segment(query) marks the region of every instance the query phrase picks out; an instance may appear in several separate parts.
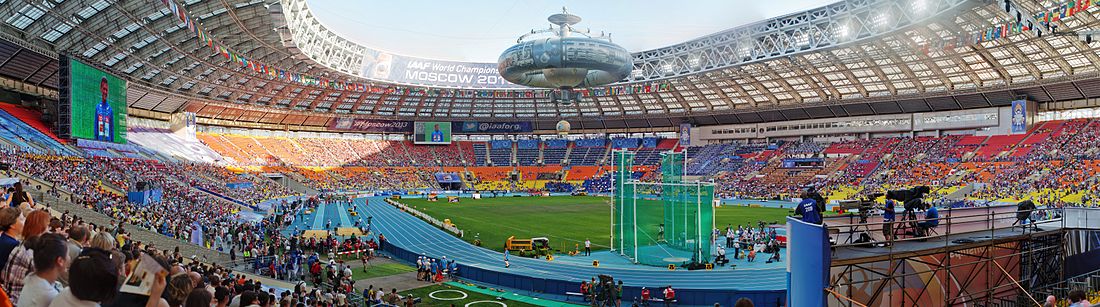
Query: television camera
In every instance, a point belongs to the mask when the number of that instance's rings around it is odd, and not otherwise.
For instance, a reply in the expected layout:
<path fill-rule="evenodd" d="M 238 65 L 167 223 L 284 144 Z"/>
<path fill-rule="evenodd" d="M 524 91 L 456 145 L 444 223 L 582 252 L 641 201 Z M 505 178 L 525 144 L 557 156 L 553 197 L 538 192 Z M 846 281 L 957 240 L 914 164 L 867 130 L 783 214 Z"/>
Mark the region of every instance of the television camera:
<path fill-rule="evenodd" d="M 846 211 L 851 210 L 857 210 L 859 217 L 859 223 L 863 224 L 867 223 L 867 219 L 872 211 L 877 207 L 874 200 L 884 195 L 883 193 L 875 193 L 863 196 L 863 198 L 856 200 L 842 200 L 838 202 L 840 208 Z"/>
<path fill-rule="evenodd" d="M 924 205 L 921 201 L 925 195 L 931 192 L 930 188 L 927 186 L 916 186 L 906 190 L 893 190 L 887 191 L 885 195 L 887 199 L 895 200 L 903 204 L 906 212 L 913 212 L 922 209 Z"/>

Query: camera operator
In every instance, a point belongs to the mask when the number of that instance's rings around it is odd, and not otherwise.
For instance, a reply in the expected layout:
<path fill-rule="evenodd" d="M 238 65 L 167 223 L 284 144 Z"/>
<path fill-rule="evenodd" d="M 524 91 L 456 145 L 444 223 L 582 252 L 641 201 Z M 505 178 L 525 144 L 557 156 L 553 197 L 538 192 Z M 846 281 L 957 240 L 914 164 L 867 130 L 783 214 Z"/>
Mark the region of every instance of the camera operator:
<path fill-rule="evenodd" d="M 882 220 L 884 223 L 882 227 L 882 232 L 885 239 L 888 242 L 893 240 L 893 223 L 896 219 L 896 215 L 895 211 L 896 203 L 893 199 L 887 199 L 883 210 Z"/>
<path fill-rule="evenodd" d="M 802 201 L 797 206 L 795 210 L 795 215 L 800 215 L 803 222 L 820 225 L 822 222 L 821 212 L 819 208 L 820 206 L 815 199 L 810 198 L 810 191 L 802 194 Z"/>
<path fill-rule="evenodd" d="M 917 223 L 921 236 L 928 236 L 929 230 L 938 226 L 939 224 L 939 217 L 938 210 L 933 206 L 929 204 L 924 204 L 924 209 L 926 209 L 924 219 L 924 221 Z"/>

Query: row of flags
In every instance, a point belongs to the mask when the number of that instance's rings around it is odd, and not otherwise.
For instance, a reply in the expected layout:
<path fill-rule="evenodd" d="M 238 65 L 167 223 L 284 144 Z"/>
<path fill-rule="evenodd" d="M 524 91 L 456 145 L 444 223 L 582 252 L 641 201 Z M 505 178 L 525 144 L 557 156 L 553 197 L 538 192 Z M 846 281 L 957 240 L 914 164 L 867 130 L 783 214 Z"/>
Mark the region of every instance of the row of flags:
<path fill-rule="evenodd" d="M 179 5 L 173 0 L 162 0 L 163 4 L 192 32 L 197 36 L 199 42 L 214 50 L 225 59 L 273 79 L 297 83 L 308 86 L 316 86 L 343 91 L 351 91 L 375 94 L 388 94 L 439 97 L 481 98 L 547 98 L 552 90 L 471 90 L 387 85 L 380 86 L 372 84 L 340 81 L 291 71 L 252 59 L 219 43 L 191 18 L 183 6 Z M 672 90 L 671 82 L 663 81 L 639 84 L 621 85 L 575 90 L 585 96 L 605 96 L 631 94 L 652 93 Z"/>
<path fill-rule="evenodd" d="M 934 50 L 952 50 L 957 47 L 983 43 L 1008 37 L 1012 35 L 1031 31 L 1037 29 L 1045 30 L 1045 33 L 1052 33 L 1056 27 L 1055 23 L 1079 13 L 1084 12 L 1093 6 L 1100 5 L 1100 0 L 1068 0 L 1055 5 L 1050 8 L 1037 13 L 1033 17 L 1035 21 L 1039 23 L 1036 27 L 1029 21 L 1022 19 L 1014 9 L 1006 8 L 1010 15 L 1016 15 L 1016 19 L 995 24 L 983 29 L 969 33 L 961 33 L 952 40 L 942 40 L 917 44 L 912 47 L 927 55 Z"/>

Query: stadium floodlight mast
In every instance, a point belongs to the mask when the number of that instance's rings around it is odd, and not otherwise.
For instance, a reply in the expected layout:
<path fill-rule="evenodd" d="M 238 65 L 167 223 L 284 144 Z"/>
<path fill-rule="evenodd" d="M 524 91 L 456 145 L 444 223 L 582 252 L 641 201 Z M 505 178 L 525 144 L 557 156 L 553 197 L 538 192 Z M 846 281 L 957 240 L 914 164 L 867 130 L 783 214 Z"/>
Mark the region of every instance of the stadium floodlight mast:
<path fill-rule="evenodd" d="M 578 31 L 572 27 L 581 21 L 581 17 L 571 14 L 563 7 L 561 13 L 551 15 L 546 19 L 552 24 L 548 29 L 533 30 L 517 38 L 517 44 L 505 50 L 498 59 L 498 69 L 503 78 L 513 83 L 532 87 L 557 89 L 550 94 L 552 101 L 563 104 L 579 103 L 580 98 L 572 89 L 599 86 L 617 82 L 626 79 L 633 69 L 633 57 L 627 50 L 611 41 L 610 35 L 601 32 L 599 36 L 592 36 L 590 30 Z"/>

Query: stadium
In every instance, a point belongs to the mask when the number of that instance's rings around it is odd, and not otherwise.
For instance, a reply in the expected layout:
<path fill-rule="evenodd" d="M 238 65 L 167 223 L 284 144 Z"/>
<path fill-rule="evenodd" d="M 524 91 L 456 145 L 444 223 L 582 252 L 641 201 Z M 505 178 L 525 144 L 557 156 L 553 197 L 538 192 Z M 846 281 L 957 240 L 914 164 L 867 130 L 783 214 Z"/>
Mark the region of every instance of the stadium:
<path fill-rule="evenodd" d="M 555 1 L 139 0 L 0 0 L 0 204 L 0 306 L 908 306 L 1090 306 L 1100 299 L 1100 0 L 785 0 L 774 3 Z"/>

